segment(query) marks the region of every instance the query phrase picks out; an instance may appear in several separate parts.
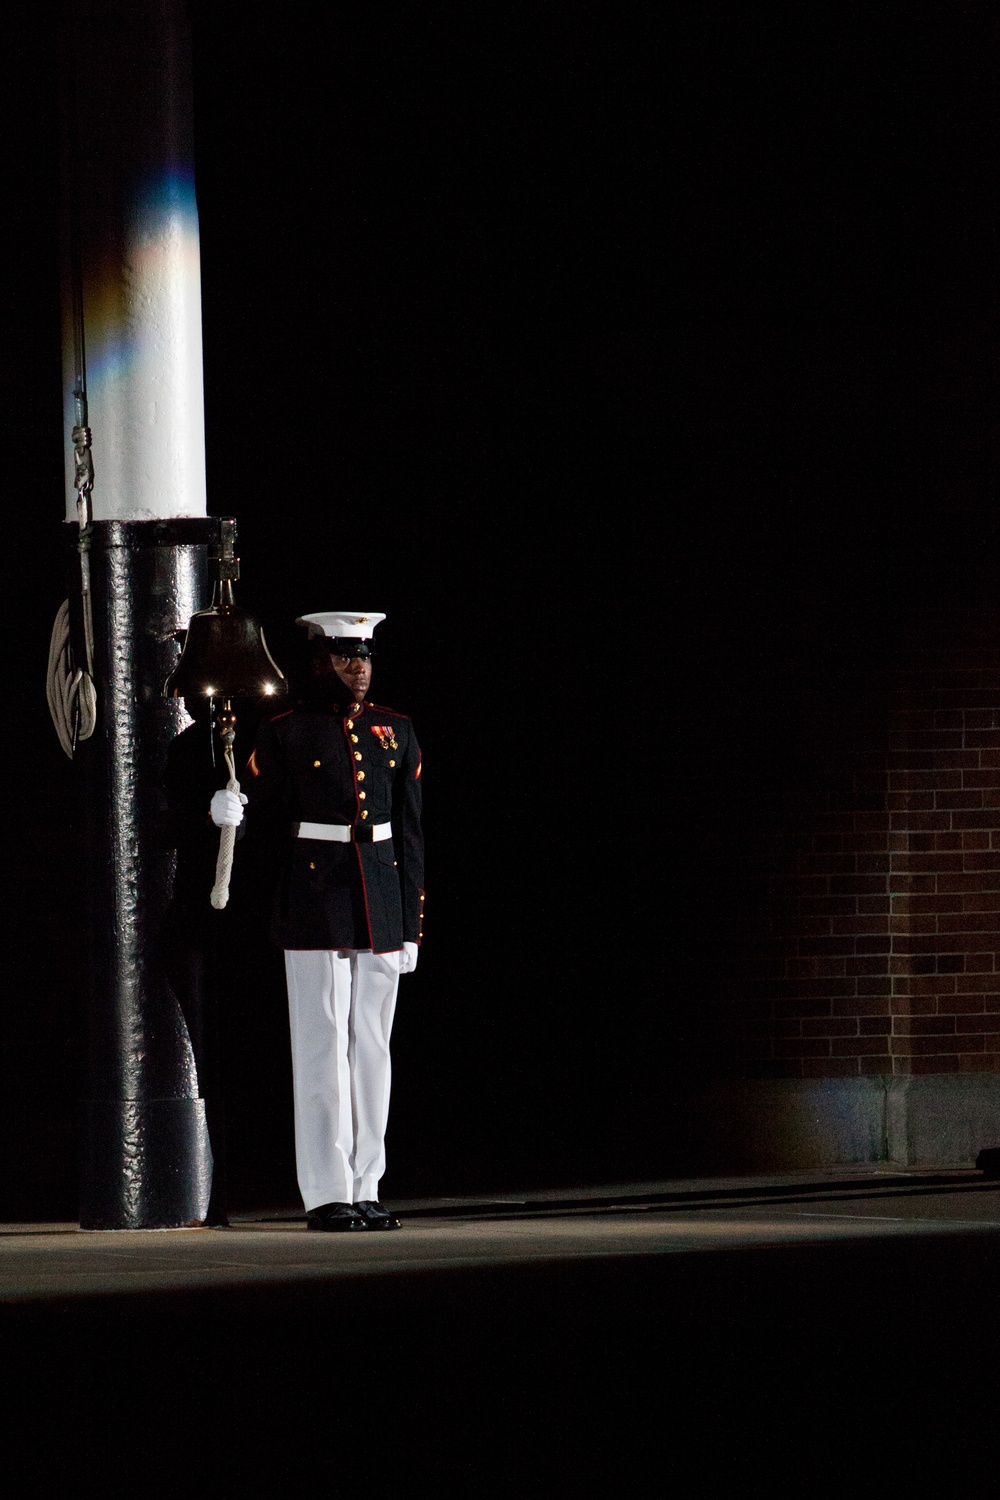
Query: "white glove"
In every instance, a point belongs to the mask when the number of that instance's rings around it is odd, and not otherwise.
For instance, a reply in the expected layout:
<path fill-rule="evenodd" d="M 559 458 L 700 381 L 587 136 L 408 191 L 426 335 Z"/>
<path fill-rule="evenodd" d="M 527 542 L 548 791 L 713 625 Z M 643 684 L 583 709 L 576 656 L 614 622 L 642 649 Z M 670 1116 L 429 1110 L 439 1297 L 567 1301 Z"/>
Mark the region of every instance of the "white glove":
<path fill-rule="evenodd" d="M 418 945 L 411 941 L 405 941 L 399 957 L 399 974 L 411 973 L 416 969 L 418 956 Z"/>
<path fill-rule="evenodd" d="M 210 809 L 211 819 L 216 826 L 221 828 L 225 826 L 236 827 L 244 820 L 243 806 L 248 802 L 245 794 L 232 792 L 221 788 L 213 794 Z"/>

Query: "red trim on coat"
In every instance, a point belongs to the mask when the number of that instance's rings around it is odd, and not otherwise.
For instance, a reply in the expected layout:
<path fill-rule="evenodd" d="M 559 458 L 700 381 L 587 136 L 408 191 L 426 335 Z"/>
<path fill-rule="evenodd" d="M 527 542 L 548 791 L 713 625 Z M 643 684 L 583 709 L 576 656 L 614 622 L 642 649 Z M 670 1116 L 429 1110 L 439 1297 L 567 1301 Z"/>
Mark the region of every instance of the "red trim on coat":
<path fill-rule="evenodd" d="M 361 822 L 360 815 L 361 809 L 356 776 L 356 764 L 353 758 L 352 744 L 347 726 L 347 718 L 342 721 L 342 728 L 348 752 L 349 764 L 352 769 L 352 779 L 355 793 L 356 805 L 356 816 L 355 827 Z M 370 945 L 374 951 L 370 913 L 368 901 L 366 884 L 359 845 L 355 841 L 354 846 L 358 864 Z M 363 712 L 363 705 L 356 715 L 351 716 L 356 720 Z"/>
<path fill-rule="evenodd" d="M 358 862 L 362 888 L 366 919 L 369 935 L 369 942 L 374 953 L 370 913 L 367 896 L 367 891 L 362 860 L 360 852 L 360 847 L 356 842 L 354 846 Z"/>

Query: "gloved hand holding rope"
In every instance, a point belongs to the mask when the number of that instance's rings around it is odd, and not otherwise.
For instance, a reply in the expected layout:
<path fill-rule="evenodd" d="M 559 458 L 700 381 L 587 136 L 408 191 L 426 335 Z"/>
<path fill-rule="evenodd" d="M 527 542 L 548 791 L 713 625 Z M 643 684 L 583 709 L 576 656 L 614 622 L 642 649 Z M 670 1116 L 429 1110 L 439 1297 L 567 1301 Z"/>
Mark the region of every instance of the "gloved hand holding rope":
<path fill-rule="evenodd" d="M 219 726 L 229 778 L 226 788 L 218 790 L 213 796 L 210 808 L 210 813 L 213 823 L 220 828 L 220 844 L 214 884 L 210 897 L 212 906 L 217 909 L 223 909 L 228 901 L 230 879 L 237 828 L 243 820 L 243 809 L 248 799 L 240 790 L 240 785 L 236 776 L 233 752 L 236 719 L 228 703 L 219 717 Z"/>

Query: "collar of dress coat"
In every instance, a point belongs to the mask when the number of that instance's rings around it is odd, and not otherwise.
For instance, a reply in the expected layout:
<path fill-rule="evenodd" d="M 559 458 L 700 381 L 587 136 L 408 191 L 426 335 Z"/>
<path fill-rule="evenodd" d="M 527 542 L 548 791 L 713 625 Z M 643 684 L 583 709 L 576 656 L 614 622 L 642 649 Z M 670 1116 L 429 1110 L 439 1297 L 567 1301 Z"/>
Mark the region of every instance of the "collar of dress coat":
<path fill-rule="evenodd" d="M 359 702 L 340 693 L 314 693 L 310 694 L 302 705 L 310 711 L 330 714 L 335 717 L 346 718 L 361 714 L 366 708 L 366 701 Z"/>

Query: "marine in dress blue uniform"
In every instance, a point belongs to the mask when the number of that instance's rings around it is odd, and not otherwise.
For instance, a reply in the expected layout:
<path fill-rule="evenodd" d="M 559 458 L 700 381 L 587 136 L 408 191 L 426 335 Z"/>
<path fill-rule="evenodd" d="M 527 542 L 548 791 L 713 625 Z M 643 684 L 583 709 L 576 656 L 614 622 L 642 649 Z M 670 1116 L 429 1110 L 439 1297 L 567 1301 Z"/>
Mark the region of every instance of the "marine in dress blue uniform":
<path fill-rule="evenodd" d="M 272 926 L 273 939 L 284 949 L 292 1046 L 297 1173 L 310 1228 L 328 1230 L 399 1227 L 378 1201 L 391 1075 L 389 1044 L 399 976 L 415 968 L 424 907 L 421 813 L 421 751 L 408 716 L 369 701 L 372 633 L 384 614 L 329 613 L 305 616 L 323 689 L 312 702 L 277 716 L 261 728 L 243 780 L 250 814 L 266 806 L 286 823 L 289 837 Z"/>

